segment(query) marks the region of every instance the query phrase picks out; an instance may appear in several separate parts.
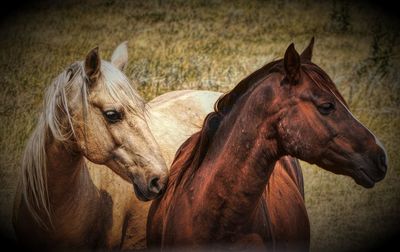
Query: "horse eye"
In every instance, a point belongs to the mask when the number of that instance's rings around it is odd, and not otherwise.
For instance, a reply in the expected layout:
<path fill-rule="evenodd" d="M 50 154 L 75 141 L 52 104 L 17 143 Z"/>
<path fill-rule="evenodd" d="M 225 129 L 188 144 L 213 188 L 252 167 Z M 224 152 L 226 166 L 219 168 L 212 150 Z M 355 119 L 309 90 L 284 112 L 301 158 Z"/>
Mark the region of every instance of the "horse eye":
<path fill-rule="evenodd" d="M 335 108 L 334 104 L 332 103 L 324 103 L 322 104 L 317 107 L 319 112 L 323 115 L 327 115 L 331 113 Z"/>
<path fill-rule="evenodd" d="M 103 113 L 103 114 L 106 119 L 109 123 L 114 123 L 118 122 L 122 120 L 122 115 L 121 113 L 114 110 L 109 110 L 104 112 Z"/>

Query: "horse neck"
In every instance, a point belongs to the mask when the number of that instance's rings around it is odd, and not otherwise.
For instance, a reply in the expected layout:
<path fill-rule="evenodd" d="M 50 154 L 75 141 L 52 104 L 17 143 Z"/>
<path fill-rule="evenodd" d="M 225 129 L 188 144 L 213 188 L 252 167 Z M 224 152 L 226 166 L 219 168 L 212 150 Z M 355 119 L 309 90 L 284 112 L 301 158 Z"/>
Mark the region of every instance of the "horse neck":
<path fill-rule="evenodd" d="M 49 199 L 51 205 L 56 207 L 62 204 L 68 204 L 70 200 L 75 200 L 77 195 L 80 191 L 84 192 L 86 189 L 85 184 L 87 184 L 89 177 L 88 171 L 85 165 L 85 161 L 83 156 L 81 153 L 75 152 L 68 148 L 65 143 L 60 142 L 54 139 L 52 139 L 46 146 L 46 154 L 47 158 L 46 162 L 47 166 L 47 179 Z"/>
<path fill-rule="evenodd" d="M 214 136 L 213 141 L 198 172 L 195 177 L 201 181 L 199 204 L 207 204 L 206 211 L 212 208 L 217 208 L 216 213 L 223 213 L 217 217 L 219 220 L 213 219 L 213 222 L 220 222 L 219 228 L 231 230 L 239 229 L 248 223 L 259 202 L 273 168 L 279 156 L 278 151 L 278 147 L 274 138 L 274 131 L 269 121 L 277 119 L 272 117 L 266 119 L 265 117 L 253 118 L 254 113 L 246 113 L 246 106 L 236 106 L 236 111 L 232 111 L 223 121 Z M 220 232 L 223 234 L 227 232 Z"/>

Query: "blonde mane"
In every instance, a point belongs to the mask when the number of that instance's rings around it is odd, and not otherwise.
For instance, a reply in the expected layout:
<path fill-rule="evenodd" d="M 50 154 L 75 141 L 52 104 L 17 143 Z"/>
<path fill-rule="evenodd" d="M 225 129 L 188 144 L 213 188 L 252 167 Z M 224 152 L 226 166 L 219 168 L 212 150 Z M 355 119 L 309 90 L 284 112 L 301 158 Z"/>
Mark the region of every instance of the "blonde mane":
<path fill-rule="evenodd" d="M 77 100 L 82 103 L 82 111 L 85 119 L 88 112 L 89 103 L 88 99 L 89 85 L 85 74 L 83 62 L 76 62 L 71 65 L 57 77 L 56 77 L 48 88 L 44 100 L 43 109 L 41 113 L 36 127 L 26 145 L 22 159 L 20 175 L 20 184 L 24 200 L 29 212 L 39 225 L 46 229 L 53 228 L 51 203 L 50 203 L 47 182 L 47 166 L 46 144 L 51 139 L 67 144 L 72 143 L 75 136 L 74 126 L 74 122 L 70 112 L 69 98 L 74 97 L 72 100 Z M 134 112 L 140 116 L 144 115 L 145 108 L 143 99 L 132 86 L 130 81 L 124 74 L 111 64 L 105 61 L 101 61 L 101 76 L 95 85 L 103 85 L 107 92 L 114 100 L 119 102 L 128 110 Z"/>

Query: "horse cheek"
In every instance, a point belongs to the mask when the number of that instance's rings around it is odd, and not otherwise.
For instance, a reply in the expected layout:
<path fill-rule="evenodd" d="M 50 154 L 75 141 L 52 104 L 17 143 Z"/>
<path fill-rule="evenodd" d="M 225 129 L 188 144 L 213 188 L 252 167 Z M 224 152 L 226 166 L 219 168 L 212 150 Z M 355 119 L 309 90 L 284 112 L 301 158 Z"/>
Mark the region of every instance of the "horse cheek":
<path fill-rule="evenodd" d="M 295 155 L 299 154 L 300 151 L 302 146 L 302 140 L 301 142 L 302 135 L 299 129 L 301 128 L 298 124 L 302 122 L 300 121 L 295 118 L 287 119 L 290 117 L 286 117 L 278 123 L 278 131 L 280 136 L 281 142 L 280 144 L 283 148 L 286 153 L 291 155 Z"/>
<path fill-rule="evenodd" d="M 86 136 L 83 137 L 83 143 L 85 151 L 85 156 L 91 161 L 95 163 L 102 164 L 106 162 L 109 158 L 112 148 L 111 143 L 113 142 L 111 138 L 112 138 L 109 131 L 104 123 L 100 120 L 92 120 L 89 121 L 91 125 L 85 129 Z"/>

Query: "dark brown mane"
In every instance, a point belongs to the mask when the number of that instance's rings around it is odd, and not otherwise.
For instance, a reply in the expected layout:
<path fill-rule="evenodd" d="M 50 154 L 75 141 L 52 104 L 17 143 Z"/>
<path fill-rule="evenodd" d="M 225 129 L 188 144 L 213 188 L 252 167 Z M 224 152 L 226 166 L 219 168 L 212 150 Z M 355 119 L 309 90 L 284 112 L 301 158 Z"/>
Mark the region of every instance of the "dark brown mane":
<path fill-rule="evenodd" d="M 176 154 L 173 162 L 171 168 L 168 187 L 173 187 L 178 186 L 187 170 L 191 168 L 195 170 L 199 167 L 207 151 L 208 147 L 212 140 L 214 135 L 218 128 L 220 123 L 226 114 L 230 111 L 237 99 L 239 99 L 254 83 L 271 73 L 277 71 L 281 71 L 281 67 L 278 68 L 275 66 L 282 65 L 282 59 L 268 63 L 254 72 L 241 81 L 229 92 L 218 99 L 214 106 L 214 111 L 207 115 L 205 119 L 201 130 L 194 134 L 181 145 Z M 190 181 L 191 176 L 186 179 Z M 185 184 L 186 180 L 182 183 Z"/>
<path fill-rule="evenodd" d="M 239 82 L 231 91 L 225 94 L 216 102 L 214 110 L 218 113 L 227 114 L 233 106 L 237 99 L 241 97 L 246 91 L 261 79 L 267 75 L 273 72 L 282 72 L 281 66 L 283 61 L 282 59 L 273 61 L 265 65 L 248 76 L 244 79 Z"/>
<path fill-rule="evenodd" d="M 207 115 L 205 119 L 201 130 L 193 135 L 183 143 L 176 153 L 174 161 L 171 168 L 171 172 L 169 180 L 169 185 L 174 187 L 179 185 L 186 171 L 191 170 L 190 176 L 186 177 L 182 184 L 183 185 L 193 177 L 195 170 L 199 167 L 205 156 L 209 146 L 212 141 L 213 137 L 225 115 L 229 113 L 236 101 L 260 80 L 271 73 L 278 72 L 284 74 L 283 65 L 283 58 L 269 63 L 257 70 L 241 81 L 229 92 L 223 95 L 215 104 L 214 111 Z M 302 63 L 301 69 L 322 89 L 331 92 L 346 106 L 348 106 L 330 78 L 320 67 L 310 62 Z"/>

